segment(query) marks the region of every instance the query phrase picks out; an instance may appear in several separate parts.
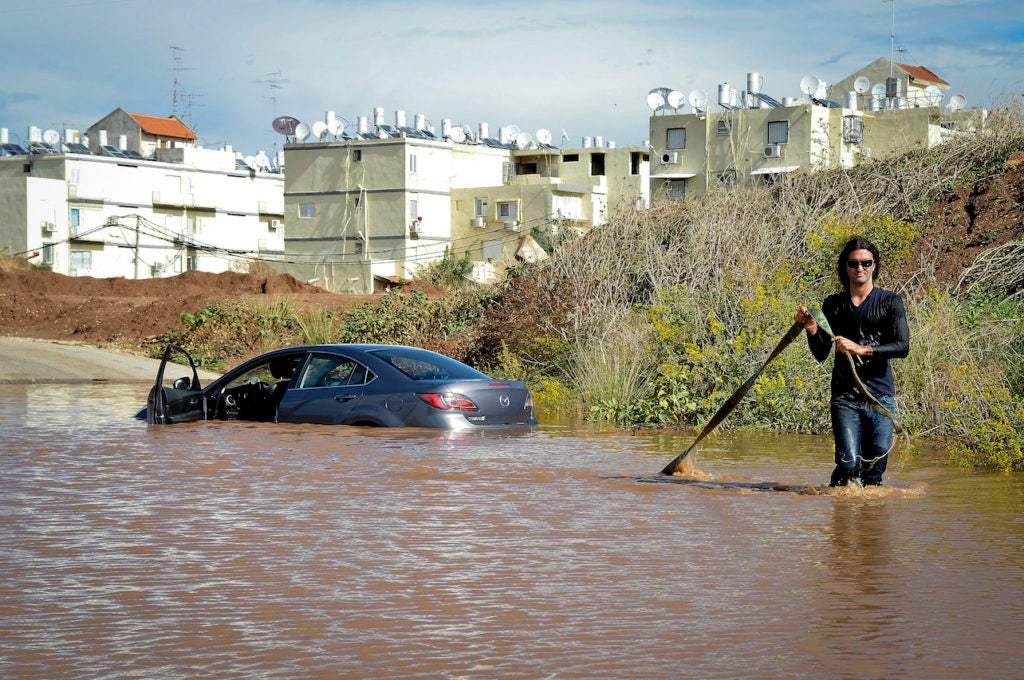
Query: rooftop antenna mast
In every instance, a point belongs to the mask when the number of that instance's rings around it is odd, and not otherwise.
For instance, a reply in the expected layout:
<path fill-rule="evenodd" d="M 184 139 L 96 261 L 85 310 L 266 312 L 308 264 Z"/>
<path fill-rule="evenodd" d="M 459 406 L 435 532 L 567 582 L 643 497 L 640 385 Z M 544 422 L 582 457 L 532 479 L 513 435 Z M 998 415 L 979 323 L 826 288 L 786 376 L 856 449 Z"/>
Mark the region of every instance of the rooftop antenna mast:
<path fill-rule="evenodd" d="M 173 78 L 172 101 L 172 114 L 178 116 L 179 112 L 178 108 L 179 104 L 179 99 L 184 96 L 178 92 L 180 84 L 178 74 L 187 68 L 181 66 L 181 53 L 184 49 L 173 45 L 169 47 L 172 52 L 172 59 L 173 63 L 172 70 Z"/>
<path fill-rule="evenodd" d="M 894 75 L 894 66 L 893 62 L 895 57 L 895 0 L 883 0 L 892 4 L 891 19 L 890 42 L 890 72 L 889 76 L 891 79 Z"/>
<path fill-rule="evenodd" d="M 279 71 L 275 71 L 267 74 L 268 81 L 268 85 L 270 92 L 269 98 L 272 103 L 272 109 L 273 119 L 277 120 L 277 90 L 281 89 L 280 80 L 283 73 Z M 273 154 L 276 156 L 276 147 L 277 141 L 275 137 L 272 143 Z"/>

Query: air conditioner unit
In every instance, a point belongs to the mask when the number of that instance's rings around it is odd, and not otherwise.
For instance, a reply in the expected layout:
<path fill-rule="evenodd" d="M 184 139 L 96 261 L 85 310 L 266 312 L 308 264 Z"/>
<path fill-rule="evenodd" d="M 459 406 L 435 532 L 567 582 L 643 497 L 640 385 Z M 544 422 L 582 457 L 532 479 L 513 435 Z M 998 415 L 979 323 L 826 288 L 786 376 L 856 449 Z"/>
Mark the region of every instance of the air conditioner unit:
<path fill-rule="evenodd" d="M 473 217 L 470 223 L 472 227 L 481 228 L 485 226 L 485 221 L 483 217 Z"/>
<path fill-rule="evenodd" d="M 269 228 L 272 230 L 277 230 L 283 226 L 281 220 L 273 219 L 269 223 Z"/>
<path fill-rule="evenodd" d="M 679 156 L 678 152 L 669 152 L 661 154 L 661 164 L 677 164 L 679 161 Z"/>
<path fill-rule="evenodd" d="M 515 232 L 519 231 L 519 222 L 515 220 L 510 221 L 506 221 L 502 224 L 504 224 L 504 229 L 508 231 L 515 231 Z"/>
<path fill-rule="evenodd" d="M 773 144 L 764 147 L 763 154 L 765 158 L 782 158 L 782 150 L 781 146 L 777 144 Z"/>
<path fill-rule="evenodd" d="M 45 233 L 54 233 L 56 230 L 56 226 L 54 222 L 44 221 L 42 223 L 42 231 Z"/>

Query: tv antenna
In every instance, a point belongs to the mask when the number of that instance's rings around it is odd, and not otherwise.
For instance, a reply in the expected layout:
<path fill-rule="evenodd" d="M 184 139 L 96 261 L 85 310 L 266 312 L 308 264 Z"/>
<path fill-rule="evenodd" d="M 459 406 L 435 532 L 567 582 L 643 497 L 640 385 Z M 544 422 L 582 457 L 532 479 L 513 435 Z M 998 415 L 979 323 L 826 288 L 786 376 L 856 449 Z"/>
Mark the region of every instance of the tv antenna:
<path fill-rule="evenodd" d="M 169 47 L 172 52 L 172 86 L 172 114 L 178 116 L 179 84 L 179 73 L 184 70 L 190 70 L 181 66 L 183 48 L 171 45 Z"/>

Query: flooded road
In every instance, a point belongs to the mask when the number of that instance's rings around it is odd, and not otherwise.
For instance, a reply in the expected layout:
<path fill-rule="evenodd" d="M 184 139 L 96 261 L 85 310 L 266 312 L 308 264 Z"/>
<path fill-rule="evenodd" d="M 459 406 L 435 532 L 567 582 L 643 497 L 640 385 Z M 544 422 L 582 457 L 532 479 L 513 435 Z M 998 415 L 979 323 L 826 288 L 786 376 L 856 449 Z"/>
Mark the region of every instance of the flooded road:
<path fill-rule="evenodd" d="M 924 455 L 890 466 L 889 489 L 830 495 L 819 490 L 830 474 L 830 438 L 714 434 L 699 449 L 696 479 L 658 480 L 655 473 L 692 441 L 692 434 L 603 434 L 580 427 L 545 425 L 532 434 L 503 437 L 231 422 L 151 427 L 130 418 L 145 398 L 145 385 L 4 385 L 0 410 L 0 678 L 966 678 L 1021 677 L 1020 631 L 1024 623 L 1024 476 L 959 472 Z"/>

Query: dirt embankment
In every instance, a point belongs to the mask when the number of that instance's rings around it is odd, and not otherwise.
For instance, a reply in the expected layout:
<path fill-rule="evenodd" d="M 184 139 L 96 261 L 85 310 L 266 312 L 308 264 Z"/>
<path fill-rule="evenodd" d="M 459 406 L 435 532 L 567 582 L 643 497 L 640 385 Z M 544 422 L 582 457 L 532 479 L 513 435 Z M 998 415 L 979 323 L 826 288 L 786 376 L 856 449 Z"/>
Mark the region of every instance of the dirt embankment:
<path fill-rule="evenodd" d="M 331 307 L 348 306 L 373 299 L 373 296 L 339 296 L 300 282 L 290 275 L 274 275 L 266 276 L 231 272 L 215 274 L 193 271 L 169 278 L 133 280 L 119 278 L 103 279 L 67 276 L 29 268 L 0 271 L 0 335 L 78 342 L 101 346 L 116 346 L 124 350 L 140 346 L 147 340 L 181 326 L 181 313 L 195 311 L 212 302 L 255 298 L 270 303 L 283 298 L 305 307 Z"/>

